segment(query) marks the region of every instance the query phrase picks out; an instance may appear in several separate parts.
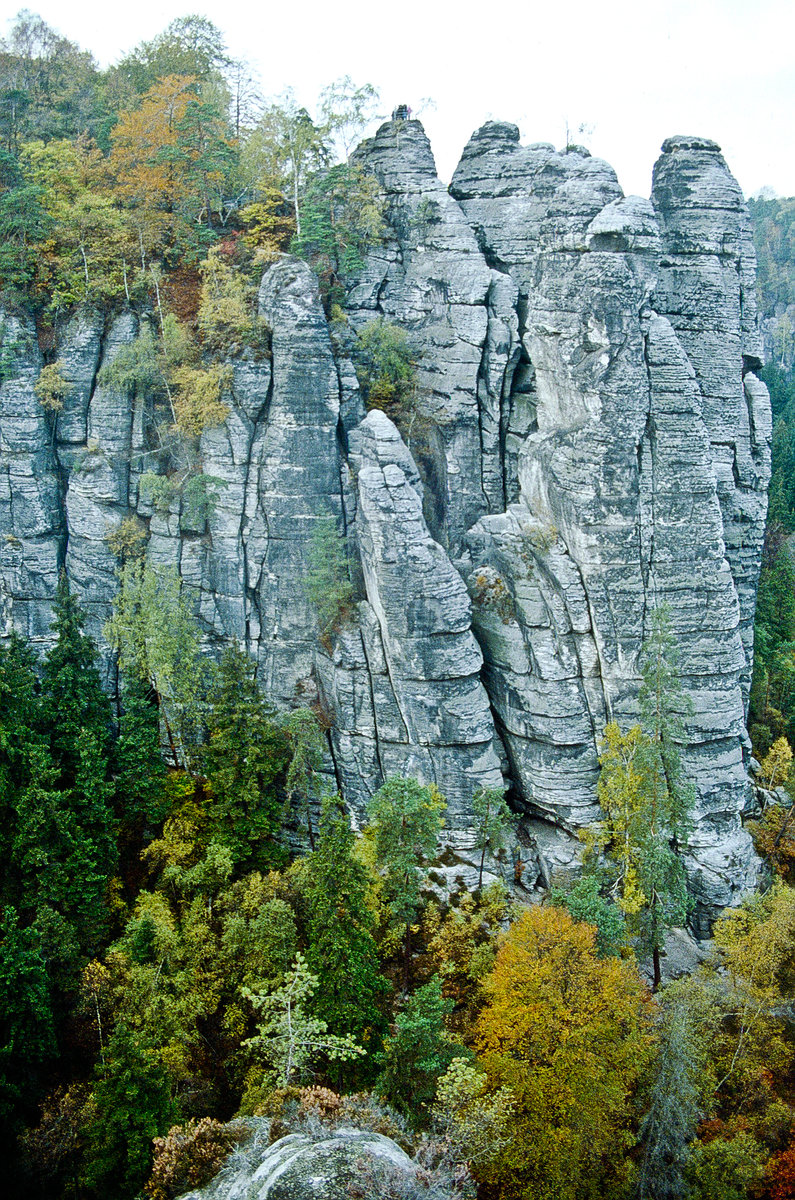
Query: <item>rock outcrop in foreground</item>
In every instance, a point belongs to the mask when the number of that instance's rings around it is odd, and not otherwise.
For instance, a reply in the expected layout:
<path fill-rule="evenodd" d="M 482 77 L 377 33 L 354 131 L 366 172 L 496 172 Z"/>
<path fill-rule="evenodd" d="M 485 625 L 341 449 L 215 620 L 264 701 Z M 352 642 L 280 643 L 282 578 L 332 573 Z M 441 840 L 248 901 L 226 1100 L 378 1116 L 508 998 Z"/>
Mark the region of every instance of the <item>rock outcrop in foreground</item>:
<path fill-rule="evenodd" d="M 250 1147 L 244 1147 L 214 1181 L 205 1187 L 185 1195 L 182 1200 L 350 1200 L 351 1195 L 381 1194 L 380 1182 L 408 1188 L 417 1172 L 416 1165 L 394 1141 L 380 1134 L 341 1126 L 324 1136 L 310 1137 L 304 1134 L 291 1134 L 261 1148 L 256 1137 Z M 358 1184 L 355 1194 L 351 1189 L 352 1184 Z"/>
<path fill-rule="evenodd" d="M 462 852 L 472 843 L 471 798 L 476 788 L 507 786 L 522 813 L 526 886 L 576 862 L 576 831 L 596 818 L 597 744 L 608 719 L 630 724 L 637 714 L 638 653 L 654 607 L 665 601 L 672 611 L 685 687 L 694 702 L 683 759 L 699 796 L 688 866 L 703 917 L 735 899 L 754 880 L 754 856 L 740 819 L 749 794 L 744 716 L 750 679 L 753 617 L 769 476 L 770 407 L 760 380 L 751 223 L 740 191 L 713 141 L 669 138 L 655 168 L 651 201 L 624 196 L 612 168 L 577 148 L 522 147 L 516 126 L 491 122 L 472 135 L 448 191 L 437 178 L 429 144 L 419 121 L 395 121 L 358 149 L 357 160 L 378 177 L 385 199 L 388 234 L 347 289 L 346 319 L 355 332 L 380 315 L 405 328 L 419 357 L 419 399 L 397 428 L 382 411 L 365 412 L 343 338 L 330 333 L 312 273 L 296 259 L 280 259 L 263 276 L 259 307 L 273 333 L 270 360 L 235 357 L 228 420 L 200 437 L 203 471 L 218 480 L 219 499 L 205 520 L 176 501 L 166 516 L 151 509 L 138 488 L 152 448 L 145 404 L 97 383 L 98 369 L 137 335 L 136 317 L 82 313 L 62 330 L 58 354 L 73 388 L 54 425 L 32 391 L 42 361 L 32 323 L 9 314 L 4 326 L 19 348 L 18 367 L 0 389 L 0 580 L 2 627 L 46 643 L 58 568 L 64 563 L 99 640 L 114 595 L 116 565 L 106 535 L 132 512 L 146 521 L 150 561 L 179 570 L 212 645 L 235 637 L 257 659 L 261 684 L 282 707 L 319 696 L 331 719 L 330 754 L 337 780 L 356 815 L 386 775 L 407 773 L 437 784 L 448 799 L 450 838 Z M 304 587 L 314 530 L 331 515 L 346 536 L 357 600 L 354 617 L 322 646 Z"/>

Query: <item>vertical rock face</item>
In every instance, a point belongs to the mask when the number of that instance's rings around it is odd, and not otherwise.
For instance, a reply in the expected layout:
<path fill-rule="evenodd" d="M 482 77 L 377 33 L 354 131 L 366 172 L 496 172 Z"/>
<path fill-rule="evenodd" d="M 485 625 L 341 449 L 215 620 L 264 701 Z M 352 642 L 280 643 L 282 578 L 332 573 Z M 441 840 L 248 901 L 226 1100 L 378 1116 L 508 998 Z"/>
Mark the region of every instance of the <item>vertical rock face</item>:
<path fill-rule="evenodd" d="M 346 793 L 362 802 L 381 779 L 393 774 L 412 776 L 436 783 L 449 802 L 448 824 L 465 833 L 471 817 L 470 799 L 478 787 L 501 787 L 502 781 L 489 702 L 479 676 L 483 658 L 471 630 L 471 607 L 465 584 L 440 545 L 431 538 L 422 512 L 421 485 L 416 467 L 396 428 L 382 412 L 372 411 L 350 438 L 350 462 L 357 480 L 356 536 L 367 598 L 359 604 L 358 630 L 347 629 L 339 640 L 331 669 L 324 673 L 324 690 L 335 718 L 334 738 L 338 761 L 346 772 Z"/>
<path fill-rule="evenodd" d="M 698 382 L 722 513 L 726 551 L 740 603 L 740 628 L 746 655 L 743 688 L 747 703 L 753 644 L 753 619 L 770 471 L 770 415 L 767 397 L 754 372 L 761 366 L 762 348 L 757 322 L 755 284 L 756 260 L 750 222 L 741 191 L 728 170 L 717 145 L 707 139 L 676 137 L 667 140 L 654 170 L 652 199 L 661 227 L 663 257 L 654 296 L 655 307 L 670 320 L 693 368 Z"/>
<path fill-rule="evenodd" d="M 752 617 L 769 466 L 764 387 L 748 372 L 759 361 L 747 352 L 754 327 L 740 300 L 751 279 L 749 220 L 738 189 L 712 145 L 685 138 L 667 143 L 655 173 L 655 209 L 643 200 L 622 197 L 611 169 L 576 151 L 560 155 L 547 146 L 521 148 L 514 127 L 489 125 L 472 137 L 450 188 L 476 231 L 485 255 L 510 273 L 518 285 L 523 350 L 534 372 L 535 416 L 519 452 L 519 496 L 504 516 L 483 518 L 470 534 L 476 589 L 486 566 L 511 593 L 512 607 L 499 629 L 487 586 L 479 616 L 490 689 L 525 798 L 565 827 L 581 825 L 592 816 L 598 735 L 611 717 L 628 724 L 636 714 L 637 656 L 653 605 L 669 604 L 681 653 L 682 680 L 695 702 L 685 759 L 699 791 L 698 828 L 691 844 L 693 882 L 703 901 L 726 903 L 752 872 L 753 856 L 740 820 L 747 789 L 743 766 L 743 687 L 749 679 Z M 740 549 L 732 553 L 738 523 L 746 523 Z"/>
<path fill-rule="evenodd" d="M 115 563 L 106 536 L 131 514 L 147 525 L 149 561 L 179 570 L 206 631 L 208 647 L 235 637 L 258 662 L 260 683 L 283 708 L 319 697 L 330 716 L 330 765 L 356 813 L 390 773 L 436 783 L 448 799 L 451 837 L 461 848 L 472 842 L 471 799 L 476 788 L 509 786 L 537 848 L 540 879 L 577 860 L 576 830 L 597 818 L 598 744 L 607 720 L 627 725 L 637 718 L 638 654 L 656 604 L 669 604 L 679 645 L 683 682 L 694 703 L 683 756 L 699 797 L 688 866 L 703 918 L 733 899 L 753 878 L 754 858 L 740 819 L 748 790 L 743 761 L 754 604 L 769 475 L 770 403 L 759 379 L 750 225 L 741 194 L 713 142 L 670 138 L 655 170 L 652 202 L 623 195 L 612 168 L 580 150 L 520 145 L 516 126 L 491 122 L 471 136 L 448 193 L 436 176 L 431 148 L 418 121 L 387 122 L 356 156 L 381 186 L 388 234 L 349 285 L 345 312 L 354 333 L 379 316 L 405 328 L 418 360 L 419 385 L 412 409 L 391 421 L 378 410 L 365 415 L 353 366 L 330 336 L 313 274 L 297 260 L 284 258 L 266 270 L 258 299 L 273 336 L 270 355 L 234 358 L 226 422 L 201 434 L 198 458 L 218 497 L 207 513 L 176 497 L 167 512 L 156 511 L 140 492 L 140 475 L 152 462 L 151 421 L 143 401 L 97 383 L 98 370 L 137 335 L 138 317 L 79 314 L 62 332 L 57 354 L 72 388 L 58 419 L 43 410 L 32 388 L 41 363 L 32 324 L 8 316 L 3 327 L 15 349 L 0 392 L 0 579 L 3 625 L 47 642 L 50 602 L 61 562 L 89 609 L 91 633 L 100 638 L 115 588 Z M 356 604 L 334 637 L 321 645 L 306 588 L 315 530 L 331 516 L 346 539 Z"/>
<path fill-rule="evenodd" d="M 395 121 L 383 125 L 374 139 L 361 145 L 355 158 L 382 183 L 388 234 L 383 246 L 371 253 L 365 270 L 350 290 L 345 308 L 357 331 L 378 316 L 397 323 L 407 331 L 418 360 L 418 392 L 415 418 L 406 417 L 406 440 L 419 465 L 426 487 L 426 509 L 433 535 L 455 554 L 459 552 L 466 532 L 484 512 L 501 510 L 504 505 L 502 471 L 499 459 L 501 389 L 515 333 L 512 284 L 489 269 L 466 218 L 436 176 L 431 148 L 419 121 Z"/>
<path fill-rule="evenodd" d="M 33 389 L 43 361 L 37 345 L 35 323 L 15 315 L 0 313 L 3 347 L 8 364 L 0 378 L 0 606 L 2 636 L 6 636 L 14 630 L 38 643 L 48 641 L 52 603 L 61 557 L 63 518 L 56 461 L 46 415 Z"/>

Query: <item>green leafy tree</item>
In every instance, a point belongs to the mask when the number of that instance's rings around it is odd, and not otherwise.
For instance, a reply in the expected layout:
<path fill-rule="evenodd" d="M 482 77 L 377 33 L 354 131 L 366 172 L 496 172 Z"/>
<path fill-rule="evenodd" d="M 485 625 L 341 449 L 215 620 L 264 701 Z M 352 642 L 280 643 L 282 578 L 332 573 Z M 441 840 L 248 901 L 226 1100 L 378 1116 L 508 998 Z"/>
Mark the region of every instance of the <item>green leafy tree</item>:
<path fill-rule="evenodd" d="M 297 104 L 292 94 L 288 92 L 276 103 L 269 105 L 247 141 L 246 152 L 249 174 L 261 186 L 275 186 L 290 198 L 295 216 L 297 238 L 302 236 L 302 208 L 306 182 L 310 173 L 327 164 L 328 148 L 323 129 L 315 124 L 307 110 Z"/>
<path fill-rule="evenodd" d="M 715 1196 L 723 1200 L 746 1200 L 763 1180 L 766 1155 L 758 1140 L 746 1132 L 738 1132 L 732 1139 L 726 1140 L 720 1138 L 695 1142 L 688 1166 L 687 1175 L 690 1196 L 695 1200 L 712 1200 Z"/>
<path fill-rule="evenodd" d="M 264 348 L 266 341 L 266 328 L 256 313 L 256 286 L 240 265 L 236 265 L 222 247 L 212 247 L 199 268 L 202 279 L 201 297 L 198 315 L 198 325 L 204 347 L 213 352 L 228 356 L 245 346 Z"/>
<path fill-rule="evenodd" d="M 221 32 L 208 18 L 195 14 L 173 20 L 163 32 L 150 41 L 144 41 L 122 59 L 116 69 L 118 73 L 127 78 L 140 96 L 162 79 L 172 75 L 193 76 L 204 85 L 217 84 L 230 62 Z"/>
<path fill-rule="evenodd" d="M 308 935 L 307 966 L 321 981 L 314 1003 L 314 1010 L 334 1033 L 350 1032 L 371 1056 L 378 1048 L 384 1020 L 377 1004 L 386 986 L 378 971 L 378 955 L 373 933 L 374 919 L 368 904 L 369 883 L 365 869 L 353 853 L 356 840 L 349 819 L 338 798 L 329 796 L 324 798 L 316 849 L 307 862 Z"/>
<path fill-rule="evenodd" d="M 308 569 L 305 585 L 306 593 L 316 612 L 321 642 L 327 650 L 331 649 L 332 636 L 350 615 L 353 607 L 353 589 L 349 578 L 345 540 L 339 533 L 336 520 L 330 516 L 316 521 L 309 552 Z"/>
<path fill-rule="evenodd" d="M 323 88 L 319 98 L 319 114 L 321 124 L 331 145 L 331 152 L 340 161 L 347 161 L 367 126 L 376 119 L 380 93 L 372 84 L 356 85 L 347 74 Z"/>
<path fill-rule="evenodd" d="M 435 1103 L 433 1109 L 435 1128 L 441 1131 L 445 1144 L 444 1157 L 469 1168 L 477 1168 L 490 1162 L 510 1145 L 510 1128 L 515 1106 L 514 1094 L 507 1088 L 500 1088 L 495 1092 L 489 1092 L 487 1076 L 464 1057 L 455 1057 L 438 1081 Z"/>
<path fill-rule="evenodd" d="M 49 318 L 54 319 L 77 304 L 108 305 L 132 298 L 131 286 L 137 298 L 142 297 L 140 288 L 136 290 L 130 278 L 130 264 L 135 262 L 136 251 L 132 229 L 116 199 L 107 162 L 98 147 L 84 137 L 73 141 L 65 139 L 30 142 L 24 146 L 21 157 L 26 177 L 41 190 L 41 202 L 48 216 L 46 235 L 36 246 L 35 299 Z"/>
<path fill-rule="evenodd" d="M 91 55 L 60 35 L 39 16 L 24 9 L 18 13 L 4 42 L 0 43 L 0 100 L 4 101 L 4 135 L 8 145 L 13 147 L 33 138 L 54 138 L 73 137 L 86 132 L 93 134 L 100 124 L 103 116 L 98 70 Z"/>
<path fill-rule="evenodd" d="M 383 218 L 383 202 L 378 181 L 358 164 L 342 164 L 312 174 L 308 179 L 303 204 L 301 231 L 293 240 L 291 250 L 306 259 L 320 279 L 321 292 L 327 305 L 344 302 L 344 281 L 353 273 L 362 269 L 369 249 L 383 240 L 385 229 Z"/>
<path fill-rule="evenodd" d="M 463 1047 L 452 1039 L 445 1026 L 445 1020 L 452 1012 L 453 1002 L 442 995 L 442 983 L 438 976 L 434 977 L 407 999 L 405 1006 L 396 1016 L 393 1035 L 387 1039 L 385 1051 L 382 1057 L 383 1071 L 377 1086 L 388 1102 L 418 1125 L 435 1097 L 438 1082 L 455 1058 L 467 1054 Z"/>
<path fill-rule="evenodd" d="M 675 649 L 666 608 L 660 607 L 653 616 L 651 634 L 641 654 L 642 684 L 639 695 L 643 723 L 622 734 L 615 721 L 606 727 L 600 758 L 599 800 L 607 818 L 593 834 L 593 843 L 605 851 L 612 872 L 611 892 L 641 938 L 642 946 L 652 957 L 655 989 L 661 982 L 660 954 L 668 928 L 685 923 L 688 911 L 686 875 L 679 851 L 687 836 L 694 791 L 683 775 L 677 739 L 683 737 L 682 713 L 688 710 L 677 675 Z"/>
<path fill-rule="evenodd" d="M 122 113 L 113 130 L 110 166 L 117 178 L 117 195 L 127 208 L 132 229 L 136 231 L 142 271 L 147 269 L 149 258 L 178 260 L 184 257 L 195 261 L 215 238 L 209 226 L 221 203 L 225 176 L 233 157 L 228 129 L 217 102 L 201 95 L 195 76 L 176 74 L 157 80 L 135 106 Z"/>
<path fill-rule="evenodd" d="M 354 351 L 354 360 L 359 381 L 368 407 L 384 409 L 388 412 L 406 410 L 413 404 L 417 387 L 417 358 L 406 331 L 394 322 L 379 316 L 360 329 Z"/>
<path fill-rule="evenodd" d="M 43 241 L 50 227 L 51 220 L 42 203 L 43 193 L 41 188 L 25 176 L 17 156 L 6 150 L 0 149 L 0 285 L 8 297 L 20 299 L 25 296 L 35 276 L 37 260 L 37 248 Z"/>
<path fill-rule="evenodd" d="M 404 985 L 408 987 L 411 959 L 411 927 L 421 907 L 421 888 L 424 877 L 423 862 L 436 854 L 439 833 L 444 823 L 442 812 L 445 807 L 444 799 L 433 785 L 424 786 L 413 779 L 394 776 L 387 779 L 368 804 L 369 827 L 374 840 L 377 867 L 382 875 L 384 899 L 396 924 L 404 929 Z"/>
<path fill-rule="evenodd" d="M 633 962 L 597 955 L 594 927 L 576 922 L 560 908 L 535 906 L 524 910 L 503 938 L 492 974 L 485 983 L 488 1002 L 478 1018 L 477 1047 L 492 1090 L 508 1087 L 516 1098 L 509 1145 L 478 1173 L 491 1192 L 504 1200 L 520 1200 L 531 1195 L 541 1200 L 564 1200 L 625 1194 L 633 1172 L 628 1153 L 636 1140 L 631 1126 L 635 1095 L 644 1078 L 653 1044 L 648 994 Z"/>
<path fill-rule="evenodd" d="M 596 927 L 596 944 L 600 956 L 618 956 L 626 945 L 627 935 L 626 922 L 619 907 L 602 896 L 597 878 L 591 875 L 584 875 L 567 890 L 552 888 L 548 898 L 552 905 L 566 909 L 574 921 L 587 923 Z"/>
<path fill-rule="evenodd" d="M 195 767 L 205 685 L 205 670 L 201 659 L 199 628 L 183 596 L 181 581 L 174 572 L 160 571 L 133 560 L 124 566 L 120 574 L 120 587 L 114 603 L 114 612 L 106 627 L 106 636 L 119 655 L 121 669 L 147 683 L 155 694 L 168 738 L 174 764 L 190 772 Z"/>

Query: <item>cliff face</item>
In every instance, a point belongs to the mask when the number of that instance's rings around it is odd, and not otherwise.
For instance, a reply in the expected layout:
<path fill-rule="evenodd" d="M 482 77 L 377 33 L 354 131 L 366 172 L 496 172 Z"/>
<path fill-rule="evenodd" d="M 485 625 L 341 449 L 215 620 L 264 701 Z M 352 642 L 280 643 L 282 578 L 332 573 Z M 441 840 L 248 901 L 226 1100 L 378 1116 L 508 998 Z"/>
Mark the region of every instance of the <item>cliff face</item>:
<path fill-rule="evenodd" d="M 261 684 L 283 707 L 320 695 L 333 720 L 329 746 L 338 783 L 357 812 L 387 774 L 405 773 L 436 782 L 448 799 L 453 842 L 471 844 L 470 803 L 475 788 L 510 785 L 535 865 L 526 882 L 577 859 L 576 829 L 596 818 L 597 743 L 608 719 L 627 724 L 637 715 L 637 655 L 654 605 L 669 603 L 681 653 L 682 681 L 695 702 L 684 759 L 700 798 L 688 867 L 704 915 L 730 901 L 753 879 L 754 857 L 739 818 L 746 801 L 744 709 L 750 676 L 753 613 L 769 476 L 770 410 L 759 367 L 750 222 L 741 194 L 713 142 L 670 138 L 655 169 L 652 202 L 623 196 L 612 168 L 582 152 L 520 146 L 516 127 L 492 122 L 472 135 L 448 192 L 436 177 L 431 149 L 419 122 L 388 122 L 356 155 L 384 189 L 388 235 L 350 285 L 345 309 L 354 331 L 381 314 L 407 330 L 420 361 L 416 412 L 397 427 L 380 411 L 365 413 L 351 364 L 329 332 L 312 273 L 295 259 L 279 260 L 263 276 L 259 308 L 273 331 L 271 359 L 236 358 L 228 421 L 200 437 L 203 472 L 224 482 L 207 520 L 175 501 L 167 516 L 153 512 L 138 492 L 150 447 L 146 406 L 96 382 L 98 368 L 136 335 L 136 318 L 82 314 L 63 330 L 58 354 L 73 388 L 55 424 L 32 392 L 41 361 L 33 328 L 7 316 L 18 347 L 18 367 L 0 389 L 0 584 L 4 627 L 46 642 L 57 570 L 63 562 L 100 638 L 115 588 L 115 562 L 105 536 L 133 511 L 149 524 L 148 558 L 179 569 L 211 642 L 235 637 L 258 659 Z M 331 647 L 320 645 L 304 586 L 314 528 L 331 515 L 346 532 L 358 604 Z"/>

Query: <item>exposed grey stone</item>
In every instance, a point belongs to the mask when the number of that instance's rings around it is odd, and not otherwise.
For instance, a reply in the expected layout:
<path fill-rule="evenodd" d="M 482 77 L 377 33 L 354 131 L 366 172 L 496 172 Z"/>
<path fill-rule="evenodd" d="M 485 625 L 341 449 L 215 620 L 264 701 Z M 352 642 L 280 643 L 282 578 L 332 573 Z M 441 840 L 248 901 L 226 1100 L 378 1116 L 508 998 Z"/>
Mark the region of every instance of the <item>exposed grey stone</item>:
<path fill-rule="evenodd" d="M 357 498 L 355 530 L 367 601 L 359 605 L 359 638 L 351 631 L 343 631 L 332 663 L 321 669 L 325 695 L 335 721 L 333 736 L 337 761 L 345 761 L 348 789 L 362 805 L 384 778 L 394 774 L 409 774 L 438 785 L 449 805 L 448 823 L 456 829 L 471 829 L 471 798 L 477 787 L 501 787 L 502 777 L 488 699 L 479 678 L 482 656 L 471 630 L 471 611 L 465 585 L 441 546 L 431 538 L 423 514 L 418 471 L 395 426 L 384 413 L 374 410 L 350 436 L 350 460 L 356 480 Z M 359 759 L 354 770 L 350 759 L 354 754 Z"/>
<path fill-rule="evenodd" d="M 502 487 L 497 487 L 501 386 L 517 328 L 466 219 L 437 176 L 428 140 L 419 121 L 390 121 L 356 151 L 356 160 L 382 183 L 390 235 L 384 245 L 371 253 L 364 271 L 352 283 L 345 306 L 357 330 L 379 315 L 406 328 L 418 357 L 418 391 L 415 414 L 408 413 L 400 420 L 401 430 L 422 471 L 427 490 L 425 511 L 434 537 L 456 554 L 467 528 L 492 505 L 503 508 Z M 482 432 L 480 396 L 488 396 L 490 412 Z M 488 336 L 491 357 L 485 374 L 480 374 Z"/>
<path fill-rule="evenodd" d="M 62 366 L 62 373 L 71 388 L 64 398 L 62 411 L 57 416 L 57 441 L 63 445 L 67 455 L 71 446 L 85 445 L 87 438 L 87 413 L 101 355 L 104 319 L 100 313 L 92 310 L 80 309 L 70 319 L 64 328 L 60 330 L 57 345 L 57 360 Z"/>
<path fill-rule="evenodd" d="M 622 197 L 611 168 L 582 154 L 521 147 L 512 128 L 491 123 L 472 136 L 450 188 L 476 231 L 487 258 L 512 275 L 519 289 L 523 350 L 532 372 L 533 419 L 522 436 L 518 456 L 518 494 L 503 515 L 483 517 L 469 533 L 470 588 L 475 599 L 475 622 L 486 660 L 485 680 L 523 798 L 536 811 L 571 831 L 594 820 L 598 741 L 608 719 L 630 724 L 636 717 L 637 657 L 654 604 L 669 603 L 681 653 L 683 683 L 695 701 L 686 758 L 699 794 L 699 825 L 691 845 L 690 874 L 704 912 L 753 881 L 754 856 L 740 822 L 748 791 L 742 761 L 744 735 L 741 683 L 747 678 L 750 647 L 742 645 L 740 614 L 720 501 L 723 475 L 712 453 L 703 387 L 670 323 L 651 308 L 661 266 L 659 216 L 646 201 Z M 725 221 L 705 184 L 696 223 L 714 239 L 731 238 L 736 204 Z M 761 461 L 769 436 L 765 391 L 754 381 L 744 408 L 746 430 L 751 402 Z M 740 306 L 722 318 L 713 349 L 721 363 L 732 358 L 731 336 L 743 340 Z M 509 593 L 499 606 L 489 585 L 488 569 L 495 571 Z M 766 483 L 763 464 L 747 488 L 762 500 Z M 735 205 L 737 188 L 721 175 L 722 187 Z M 699 312 L 698 291 L 687 301 L 687 311 Z M 714 156 L 712 148 L 699 146 L 686 152 Z M 737 382 L 741 381 L 742 356 L 736 356 Z M 756 542 L 747 559 L 759 563 Z"/>
<path fill-rule="evenodd" d="M 753 373 L 761 364 L 762 347 L 757 326 L 755 284 L 756 262 L 750 217 L 740 189 L 730 173 L 716 143 L 703 138 L 680 137 L 668 139 L 655 166 L 652 199 L 660 221 L 664 254 L 654 295 L 654 305 L 669 318 L 694 369 L 702 397 L 702 415 L 709 433 L 713 466 L 723 518 L 723 537 L 740 604 L 740 628 L 748 661 L 741 680 L 747 702 L 753 646 L 753 618 L 770 474 L 769 426 L 766 390 Z"/>
<path fill-rule="evenodd" d="M 43 362 L 33 321 L 17 314 L 0 312 L 0 319 L 4 348 L 15 356 L 0 384 L 0 633 L 5 636 L 15 631 L 39 644 L 47 644 L 50 636 L 51 604 L 56 588 L 63 544 L 64 522 L 53 442 L 52 417 L 44 410 L 33 389 Z"/>
<path fill-rule="evenodd" d="M 234 356 L 226 421 L 200 435 L 197 459 L 216 498 L 205 510 L 183 490 L 162 513 L 141 494 L 140 474 L 158 461 L 147 403 L 97 383 L 98 370 L 137 335 L 136 317 L 79 312 L 60 331 L 55 353 L 72 388 L 56 421 L 32 390 L 42 362 L 32 321 L 7 315 L 2 330 L 16 348 L 16 365 L 0 387 L 0 622 L 48 645 L 52 600 L 61 561 L 89 612 L 89 630 L 99 641 L 117 582 L 107 535 L 131 514 L 146 524 L 149 562 L 179 571 L 204 630 L 208 649 L 235 637 L 257 661 L 262 688 L 282 707 L 321 698 L 333 719 L 329 763 L 359 823 L 368 799 L 388 774 L 409 774 L 438 785 L 449 801 L 449 863 L 440 888 L 473 881 L 471 797 L 476 787 L 501 787 L 505 771 L 523 818 L 515 848 L 528 892 L 577 869 L 579 829 L 597 819 L 598 746 L 606 721 L 637 719 L 638 654 L 656 603 L 670 604 L 684 685 L 694 704 L 682 756 L 699 798 L 688 863 L 700 926 L 753 882 L 756 861 L 740 819 L 754 804 L 743 761 L 753 614 L 769 473 L 770 406 L 758 369 L 752 237 L 744 201 L 715 144 L 700 138 L 669 138 L 655 170 L 653 201 L 623 196 L 612 168 L 578 147 L 521 146 L 516 126 L 491 121 L 470 138 L 448 193 L 438 179 L 430 147 L 419 121 L 391 121 L 358 150 L 356 160 L 378 177 L 389 233 L 348 285 L 347 320 L 328 328 L 315 277 L 304 263 L 286 257 L 267 268 L 260 291 L 260 311 L 272 331 L 272 353 Z M 378 315 L 405 327 L 420 360 L 417 403 L 392 420 L 365 409 L 352 362 L 356 332 Z M 306 589 L 314 531 L 330 516 L 346 540 L 356 607 L 323 647 Z M 514 858 L 491 868 L 511 874 Z"/>
<path fill-rule="evenodd" d="M 205 1187 L 186 1194 L 182 1200 L 349 1200 L 351 1183 L 361 1177 L 362 1171 L 387 1172 L 391 1179 L 410 1180 L 417 1172 L 417 1166 L 396 1143 L 383 1135 L 350 1127 L 339 1127 L 323 1136 L 311 1137 L 305 1134 L 291 1134 L 268 1145 L 255 1138 L 253 1145 L 242 1149 L 216 1179 Z"/>

